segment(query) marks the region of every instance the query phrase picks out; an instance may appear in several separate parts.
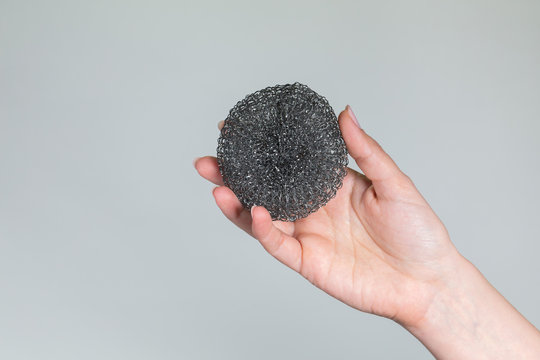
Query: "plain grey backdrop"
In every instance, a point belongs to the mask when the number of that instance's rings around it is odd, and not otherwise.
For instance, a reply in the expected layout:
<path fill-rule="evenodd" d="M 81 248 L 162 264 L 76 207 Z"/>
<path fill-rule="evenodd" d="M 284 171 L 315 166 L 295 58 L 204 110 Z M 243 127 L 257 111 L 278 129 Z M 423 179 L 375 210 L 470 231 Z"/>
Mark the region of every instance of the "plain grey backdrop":
<path fill-rule="evenodd" d="M 191 165 L 194 157 L 215 153 L 218 133 L 216 125 L 244 95 L 270 85 L 301 81 L 328 98 L 337 113 L 349 103 L 368 132 L 376 138 L 413 180 L 446 225 L 457 248 L 535 325 L 540 327 L 540 229 L 538 225 L 540 197 L 540 3 L 536 1 L 418 1 L 46 1 L 0 0 L 0 359 L 431 359 L 430 353 L 414 338 L 392 321 L 359 312 L 330 297 L 267 255 L 258 243 L 226 221 L 210 194 L 213 186 L 199 178 Z"/>

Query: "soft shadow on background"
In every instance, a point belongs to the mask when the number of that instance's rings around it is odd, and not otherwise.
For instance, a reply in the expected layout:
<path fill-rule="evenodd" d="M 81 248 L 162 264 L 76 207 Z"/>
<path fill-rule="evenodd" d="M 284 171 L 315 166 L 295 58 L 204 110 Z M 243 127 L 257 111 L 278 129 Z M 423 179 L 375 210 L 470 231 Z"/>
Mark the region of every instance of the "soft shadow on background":
<path fill-rule="evenodd" d="M 540 3 L 536 1 L 176 1 L 1 1 L 0 9 L 0 359 L 431 359 L 431 355 L 407 332 L 389 320 L 358 312 L 331 298 L 267 255 L 259 244 L 227 222 L 213 202 L 210 184 L 200 179 L 192 167 L 193 157 L 216 153 L 217 122 L 225 118 L 230 108 L 248 93 L 270 85 L 301 81 L 328 98 L 337 113 L 349 103 L 368 132 L 377 139 L 413 180 L 446 225 L 456 245 L 533 325 L 540 327 L 540 229 L 538 225 L 540 194 Z"/>

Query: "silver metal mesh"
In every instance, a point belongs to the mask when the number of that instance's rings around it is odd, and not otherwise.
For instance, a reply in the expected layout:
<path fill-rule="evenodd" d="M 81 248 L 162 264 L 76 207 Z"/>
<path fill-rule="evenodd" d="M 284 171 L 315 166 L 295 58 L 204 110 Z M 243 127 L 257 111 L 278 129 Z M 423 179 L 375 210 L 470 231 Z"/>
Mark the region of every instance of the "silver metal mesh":
<path fill-rule="evenodd" d="M 293 221 L 307 216 L 316 211 L 334 197 L 337 191 L 342 185 L 348 163 L 347 150 L 339 128 L 336 116 L 328 101 L 305 85 L 298 83 L 268 87 L 248 95 L 231 109 L 218 139 L 217 156 L 219 166 L 224 182 L 236 195 L 244 207 L 248 209 L 255 205 L 265 206 L 274 220 Z"/>

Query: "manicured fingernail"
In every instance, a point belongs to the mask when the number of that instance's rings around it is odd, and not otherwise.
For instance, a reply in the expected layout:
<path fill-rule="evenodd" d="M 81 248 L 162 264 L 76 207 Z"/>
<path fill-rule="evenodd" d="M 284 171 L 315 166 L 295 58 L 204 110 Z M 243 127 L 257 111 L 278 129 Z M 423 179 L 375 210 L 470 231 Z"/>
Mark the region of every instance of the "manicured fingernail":
<path fill-rule="evenodd" d="M 353 111 L 352 112 L 352 108 L 348 105 L 347 104 L 346 108 L 349 114 L 355 121 L 358 127 L 361 128 L 361 127 L 358 120 L 355 115 Z"/>

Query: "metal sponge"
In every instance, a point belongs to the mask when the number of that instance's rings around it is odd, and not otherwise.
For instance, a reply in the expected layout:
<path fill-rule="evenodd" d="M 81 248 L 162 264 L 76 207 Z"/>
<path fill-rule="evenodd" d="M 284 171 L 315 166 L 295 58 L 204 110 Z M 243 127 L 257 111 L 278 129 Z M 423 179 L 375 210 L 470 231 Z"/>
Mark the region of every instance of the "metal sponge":
<path fill-rule="evenodd" d="M 219 168 L 224 182 L 236 195 L 244 207 L 248 209 L 255 205 L 265 206 L 274 220 L 291 221 L 303 218 L 316 211 L 334 197 L 338 189 L 342 186 L 348 162 L 347 150 L 339 128 L 336 116 L 328 101 L 305 85 L 298 83 L 268 87 L 248 95 L 231 109 L 218 138 L 217 157 Z"/>

